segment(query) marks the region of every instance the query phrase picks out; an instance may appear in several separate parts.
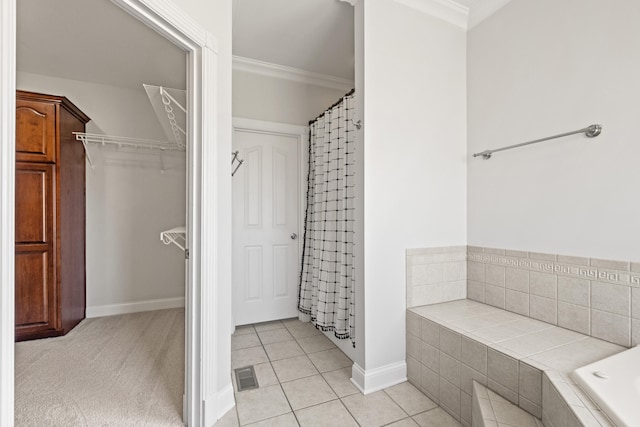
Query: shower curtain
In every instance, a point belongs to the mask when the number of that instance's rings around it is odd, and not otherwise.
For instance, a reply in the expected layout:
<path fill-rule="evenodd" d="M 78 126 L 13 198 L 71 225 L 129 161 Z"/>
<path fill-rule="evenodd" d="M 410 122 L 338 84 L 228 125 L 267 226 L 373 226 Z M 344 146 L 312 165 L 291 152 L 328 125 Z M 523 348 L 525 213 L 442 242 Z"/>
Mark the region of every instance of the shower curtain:
<path fill-rule="evenodd" d="M 321 331 L 333 331 L 338 339 L 350 339 L 355 347 L 354 235 L 354 163 L 355 127 L 353 119 L 354 113 L 354 94 L 353 90 L 327 111 L 310 123 L 309 150 L 309 164 L 304 239 L 298 308 L 300 312 L 311 316 L 312 323 Z"/>

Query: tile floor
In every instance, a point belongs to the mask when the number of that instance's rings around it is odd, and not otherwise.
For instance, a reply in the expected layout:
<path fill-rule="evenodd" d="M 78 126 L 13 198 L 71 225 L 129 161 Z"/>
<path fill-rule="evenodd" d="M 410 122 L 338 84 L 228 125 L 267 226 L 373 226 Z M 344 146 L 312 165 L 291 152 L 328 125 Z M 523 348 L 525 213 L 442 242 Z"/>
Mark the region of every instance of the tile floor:
<path fill-rule="evenodd" d="M 260 426 L 369 427 L 386 426 L 459 427 L 459 423 L 413 386 L 407 382 L 364 396 L 357 389 L 350 381 L 352 362 L 327 338 L 310 324 L 292 319 L 238 327 L 232 338 L 232 369 L 253 365 L 260 388 L 238 392 L 233 377 L 236 401 L 236 406 L 217 423 L 215 427 Z"/>

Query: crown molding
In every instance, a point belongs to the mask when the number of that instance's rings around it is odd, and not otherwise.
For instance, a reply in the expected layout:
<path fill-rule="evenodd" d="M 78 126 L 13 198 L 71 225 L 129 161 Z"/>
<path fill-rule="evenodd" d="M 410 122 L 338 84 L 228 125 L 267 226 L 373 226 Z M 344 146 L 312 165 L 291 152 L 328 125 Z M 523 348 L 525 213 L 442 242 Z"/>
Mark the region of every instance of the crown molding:
<path fill-rule="evenodd" d="M 346 92 L 354 88 L 354 81 L 331 76 L 266 62 L 244 57 L 233 56 L 233 69 L 240 71 L 282 79 L 334 89 L 341 90 Z"/>
<path fill-rule="evenodd" d="M 398 3 L 427 14 L 450 23 L 467 31 L 468 25 L 469 8 L 458 3 L 452 0 L 392 0 Z"/>
<path fill-rule="evenodd" d="M 482 3 L 481 2 L 482 6 L 478 5 L 473 7 L 473 13 L 470 14 L 468 29 L 471 29 L 486 19 L 494 14 L 499 10 L 508 4 L 512 0 L 494 0 L 486 3 Z"/>

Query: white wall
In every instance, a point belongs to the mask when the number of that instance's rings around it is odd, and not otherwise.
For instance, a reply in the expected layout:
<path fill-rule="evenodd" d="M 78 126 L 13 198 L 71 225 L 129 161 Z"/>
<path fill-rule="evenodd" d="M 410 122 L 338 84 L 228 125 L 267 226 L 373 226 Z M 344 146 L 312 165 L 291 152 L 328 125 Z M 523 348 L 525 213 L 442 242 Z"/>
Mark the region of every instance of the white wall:
<path fill-rule="evenodd" d="M 18 71 L 17 80 L 17 89 L 43 92 L 49 94 L 66 96 L 91 118 L 87 128 L 87 132 L 102 133 L 108 132 L 112 135 L 163 140 L 167 138 L 159 125 L 145 91 L 142 87 L 138 90 L 113 86 L 60 78 Z"/>
<path fill-rule="evenodd" d="M 405 361 L 405 249 L 410 248 L 466 245 L 466 33 L 458 27 L 389 0 L 367 1 L 361 6 L 364 10 L 364 235 L 365 259 L 364 290 L 366 371 L 389 368 Z"/>
<path fill-rule="evenodd" d="M 244 118 L 305 126 L 333 104 L 345 95 L 344 91 L 272 77 L 241 71 L 233 70 L 233 116 Z"/>
<path fill-rule="evenodd" d="M 204 348 L 213 349 L 213 358 L 201 362 L 207 366 L 216 366 L 215 375 L 203 377 L 203 391 L 206 402 L 206 418 L 211 419 L 220 418 L 230 408 L 229 404 L 233 397 L 233 388 L 231 382 L 231 348 L 230 337 L 232 329 L 231 314 L 232 301 L 231 294 L 231 231 L 232 227 L 231 210 L 231 167 L 229 159 L 232 148 L 231 140 L 232 128 L 232 46 L 232 0 L 174 0 L 172 1 L 211 34 L 216 40 L 217 61 L 214 65 L 216 72 L 216 85 L 212 88 L 217 99 L 217 112 L 214 118 L 216 129 L 216 148 L 217 164 L 207 166 L 216 171 L 217 185 L 215 189 L 216 211 L 216 218 L 202 218 L 216 228 L 217 240 L 214 244 L 217 251 L 215 260 L 208 260 L 216 273 L 216 283 L 202 283 L 203 287 L 215 287 L 217 306 L 208 308 L 215 314 L 215 341 L 209 331 L 202 331 L 206 336 L 203 344 Z"/>
<path fill-rule="evenodd" d="M 598 123 L 604 125 L 603 134 L 594 140 L 578 135 L 497 154 L 490 160 L 469 159 L 469 244 L 473 245 L 620 260 L 640 260 L 640 247 L 636 237 L 640 235 L 640 201 L 636 190 L 640 184 L 638 161 L 640 154 L 637 127 L 640 115 L 640 2 L 623 0 L 602 1 L 598 0 L 515 0 L 468 33 L 468 58 L 469 114 L 468 131 L 469 155 L 475 152 L 548 136 Z"/>
<path fill-rule="evenodd" d="M 89 144 L 89 153 L 95 165 L 93 171 L 87 164 L 86 207 L 87 316 L 110 314 L 109 310 L 124 309 L 123 304 L 139 303 L 154 300 L 184 297 L 184 258 L 180 249 L 166 246 L 159 241 L 159 232 L 185 223 L 185 154 L 164 155 L 165 172 L 161 173 L 160 157 L 156 154 L 123 153 L 111 148 Z M 144 90 L 135 90 L 19 72 L 17 78 L 17 85 L 19 89 L 66 96 L 93 120 L 87 125 L 87 131 L 120 136 L 166 140 Z"/>

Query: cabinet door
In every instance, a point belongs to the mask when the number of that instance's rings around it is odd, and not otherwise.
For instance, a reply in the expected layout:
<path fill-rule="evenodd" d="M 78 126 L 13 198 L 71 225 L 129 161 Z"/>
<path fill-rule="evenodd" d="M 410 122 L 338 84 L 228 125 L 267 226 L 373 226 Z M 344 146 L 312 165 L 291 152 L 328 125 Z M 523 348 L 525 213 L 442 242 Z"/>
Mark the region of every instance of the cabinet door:
<path fill-rule="evenodd" d="M 16 101 L 16 161 L 39 162 L 54 162 L 56 158 L 55 148 L 56 134 L 55 118 L 56 110 L 55 104 L 18 99 Z"/>
<path fill-rule="evenodd" d="M 56 296 L 56 280 L 54 268 L 55 256 L 54 214 L 55 210 L 55 165 L 18 162 L 16 166 L 15 209 L 16 220 L 15 235 L 15 303 L 16 339 L 21 339 L 30 334 L 51 332 L 58 327 Z"/>

